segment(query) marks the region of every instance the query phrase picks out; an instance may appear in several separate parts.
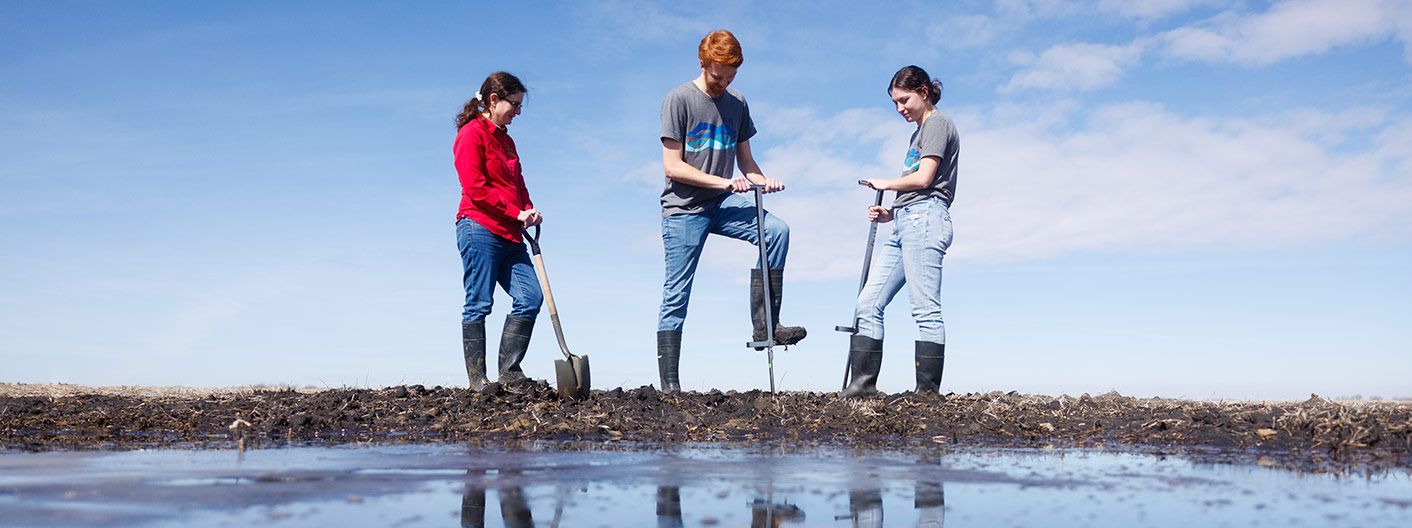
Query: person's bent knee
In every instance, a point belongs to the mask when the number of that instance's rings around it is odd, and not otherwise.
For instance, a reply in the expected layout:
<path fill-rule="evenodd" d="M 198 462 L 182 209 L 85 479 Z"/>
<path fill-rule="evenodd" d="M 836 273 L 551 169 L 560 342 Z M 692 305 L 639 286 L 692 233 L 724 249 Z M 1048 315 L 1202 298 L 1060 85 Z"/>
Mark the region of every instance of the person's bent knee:
<path fill-rule="evenodd" d="M 778 217 L 766 216 L 765 227 L 766 235 L 772 243 L 781 243 L 788 244 L 790 229 L 787 223 Z"/>

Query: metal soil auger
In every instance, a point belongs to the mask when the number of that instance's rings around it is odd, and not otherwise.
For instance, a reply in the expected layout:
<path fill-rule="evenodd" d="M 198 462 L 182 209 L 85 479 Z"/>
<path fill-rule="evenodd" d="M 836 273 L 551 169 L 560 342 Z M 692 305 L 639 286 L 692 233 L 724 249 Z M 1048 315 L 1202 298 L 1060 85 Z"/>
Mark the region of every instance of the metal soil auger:
<path fill-rule="evenodd" d="M 565 360 L 555 360 L 555 365 L 558 394 L 565 399 L 584 399 L 588 397 L 591 384 L 590 377 L 589 359 L 586 355 L 580 356 L 572 354 L 566 344 L 538 242 L 539 226 L 534 226 L 535 235 L 531 235 L 528 229 L 524 231 L 525 239 L 529 242 L 535 263 L 536 273 L 547 304 L 560 349 L 565 356 Z"/>
<path fill-rule="evenodd" d="M 775 326 L 774 315 L 767 305 L 772 297 L 772 283 L 768 272 L 768 261 L 766 251 L 766 240 L 764 224 L 764 213 L 762 195 L 764 185 L 752 184 L 750 186 L 754 193 L 757 217 L 757 245 L 759 249 L 759 264 L 761 268 L 763 289 L 763 297 L 766 307 L 763 311 L 764 315 L 766 335 L 765 341 L 748 342 L 746 346 L 757 350 L 762 349 L 766 350 L 770 382 L 770 392 L 775 394 L 775 385 L 773 373 L 773 348 L 776 344 L 774 333 Z"/>
<path fill-rule="evenodd" d="M 875 218 L 870 224 L 859 286 L 860 295 L 866 284 L 870 268 L 872 252 L 874 247 L 878 222 Z M 858 331 L 858 316 L 855 304 L 855 312 L 851 326 L 836 326 L 834 330 L 855 335 Z M 843 388 L 847 387 L 852 364 L 851 354 L 844 371 Z M 877 190 L 874 206 L 880 207 L 882 203 L 884 190 Z M 860 179 L 860 185 L 866 182 Z"/>

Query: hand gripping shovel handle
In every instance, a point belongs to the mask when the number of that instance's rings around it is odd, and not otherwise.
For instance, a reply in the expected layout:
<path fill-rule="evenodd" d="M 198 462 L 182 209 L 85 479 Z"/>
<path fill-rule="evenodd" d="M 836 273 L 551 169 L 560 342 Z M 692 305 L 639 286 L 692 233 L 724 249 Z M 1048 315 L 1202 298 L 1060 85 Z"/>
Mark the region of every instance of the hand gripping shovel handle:
<path fill-rule="evenodd" d="M 524 238 L 529 242 L 535 265 L 535 270 L 549 310 L 552 323 L 554 327 L 559 346 L 566 359 L 572 360 L 573 356 L 567 346 L 548 279 L 540 249 L 537 240 L 541 226 L 535 225 L 533 236 L 528 228 L 524 230 Z"/>
<path fill-rule="evenodd" d="M 858 290 L 861 295 L 866 284 L 870 268 L 872 254 L 875 243 L 878 222 L 875 218 L 870 224 L 869 232 Z M 858 316 L 855 303 L 855 315 L 851 327 L 836 326 L 835 330 L 854 334 L 858 333 Z M 846 389 L 851 369 L 851 352 L 846 363 L 843 384 Z M 874 206 L 878 207 L 882 205 L 884 191 L 877 189 Z"/>

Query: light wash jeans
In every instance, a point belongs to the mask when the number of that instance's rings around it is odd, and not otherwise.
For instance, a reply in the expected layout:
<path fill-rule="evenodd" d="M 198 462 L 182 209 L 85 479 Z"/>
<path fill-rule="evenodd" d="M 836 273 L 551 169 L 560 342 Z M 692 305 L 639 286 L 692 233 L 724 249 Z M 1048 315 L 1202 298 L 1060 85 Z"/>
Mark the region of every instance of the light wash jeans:
<path fill-rule="evenodd" d="M 524 243 L 516 243 L 496 235 L 469 218 L 462 218 L 457 223 L 457 240 L 463 265 L 463 285 L 466 293 L 463 314 L 463 322 L 483 321 L 490 313 L 493 301 L 494 288 L 497 283 L 514 299 L 510 315 L 534 320 L 540 310 L 543 297 L 535 270 Z"/>
<path fill-rule="evenodd" d="M 893 234 L 882 246 L 874 258 L 867 281 L 857 300 L 858 334 L 880 340 L 884 338 L 883 321 L 884 310 L 903 286 L 907 285 L 912 315 L 919 328 L 919 340 L 945 344 L 945 334 L 941 306 L 941 279 L 943 258 L 952 241 L 953 229 L 947 205 L 941 198 L 931 198 L 902 207 L 895 211 Z"/>
<path fill-rule="evenodd" d="M 683 327 L 694 276 L 706 238 L 710 234 L 721 235 L 758 245 L 757 219 L 754 201 L 737 194 L 729 194 L 709 205 L 700 213 L 668 216 L 662 219 L 662 234 L 665 252 L 665 278 L 658 330 L 679 330 Z M 784 221 L 766 211 L 765 216 L 766 255 L 769 268 L 784 268 L 789 244 L 789 227 Z"/>

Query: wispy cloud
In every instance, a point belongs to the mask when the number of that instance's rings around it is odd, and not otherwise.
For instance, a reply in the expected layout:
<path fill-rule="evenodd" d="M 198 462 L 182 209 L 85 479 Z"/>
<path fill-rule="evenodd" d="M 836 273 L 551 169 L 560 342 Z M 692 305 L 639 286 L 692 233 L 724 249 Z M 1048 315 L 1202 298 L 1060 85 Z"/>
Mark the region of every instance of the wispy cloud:
<path fill-rule="evenodd" d="M 1144 46 L 1140 43 L 1116 46 L 1098 44 L 1079 43 L 1053 46 L 1038 55 L 1022 52 L 1011 55 L 1011 60 L 1027 67 L 1013 76 L 1009 82 L 1001 88 L 1002 92 L 1030 89 L 1053 90 L 1091 90 L 1111 84 L 1123 76 L 1127 68 L 1139 62 L 1142 56 Z"/>
<path fill-rule="evenodd" d="M 931 47 L 936 48 L 968 48 L 982 46 L 992 43 L 1003 29 L 1003 25 L 994 18 L 983 14 L 948 17 L 940 22 L 929 25 L 926 29 L 926 34 Z"/>
<path fill-rule="evenodd" d="M 1412 175 L 1403 170 L 1412 154 L 1402 140 L 1412 116 L 1371 123 L 1360 108 L 1344 114 L 1301 113 L 1305 127 L 1290 128 L 1286 116 L 1241 119 L 1180 116 L 1150 102 L 1101 106 L 1074 129 L 1063 132 L 1019 122 L 963 134 L 962 174 L 957 207 L 959 257 L 978 260 L 1036 258 L 1075 252 L 1161 252 L 1210 249 L 1277 248 L 1366 237 L 1389 237 L 1404 241 L 1412 232 Z M 1370 147 L 1335 154 L 1320 130 L 1337 129 L 1344 133 L 1375 132 L 1380 139 Z"/>
<path fill-rule="evenodd" d="M 1229 0 L 1148 0 L 1140 2 L 1135 2 L 1124 0 L 1098 0 L 1096 6 L 1099 11 L 1113 13 L 1139 21 L 1150 21 L 1185 12 L 1197 7 L 1230 3 Z"/>
<path fill-rule="evenodd" d="M 963 261 L 1018 261 L 1085 252 L 1138 253 L 1286 248 L 1316 243 L 1371 239 L 1405 241 L 1412 237 L 1412 156 L 1412 116 L 1390 116 L 1381 108 L 1355 108 L 1336 113 L 1304 109 L 1244 119 L 1177 115 L 1154 103 L 1136 102 L 1103 106 L 1091 111 L 1075 105 L 1054 105 L 1042 109 L 1000 106 L 954 113 L 963 140 L 958 198 L 953 210 L 958 236 L 951 257 Z M 911 128 L 887 112 L 854 109 L 827 116 L 799 109 L 777 109 L 764 116 L 774 123 L 790 122 L 789 128 L 830 131 L 811 140 L 796 140 L 761 151 L 763 169 L 793 186 L 786 192 L 768 197 L 766 206 L 792 224 L 791 273 L 798 279 L 845 278 L 856 272 L 867 225 L 863 212 L 873 194 L 854 183 L 858 178 L 895 176 Z M 736 267 L 755 250 L 747 245 L 724 245 L 706 257 L 707 266 Z"/>
<path fill-rule="evenodd" d="M 1229 11 L 1196 25 L 1179 28 L 1164 33 L 1159 37 L 1164 43 L 1163 54 L 1175 58 L 1207 62 L 1226 62 L 1253 65 L 1266 65 L 1290 58 L 1323 53 L 1338 46 L 1357 44 L 1396 36 L 1406 43 L 1412 17 L 1412 4 L 1404 0 L 1295 0 L 1275 4 L 1267 12 L 1254 14 L 1239 14 Z"/>
<path fill-rule="evenodd" d="M 1023 51 L 1010 54 L 1011 61 L 1023 67 L 1000 90 L 1004 93 L 1022 90 L 1089 91 L 1115 83 L 1149 56 L 1158 55 L 1177 60 L 1262 66 L 1289 59 L 1324 53 L 1334 48 L 1393 38 L 1401 40 L 1407 49 L 1407 60 L 1412 63 L 1412 0 L 1293 0 L 1275 4 L 1263 13 L 1243 13 L 1226 11 L 1197 23 L 1134 39 L 1126 44 L 1067 43 L 1055 45 L 1038 54 Z M 1140 18 L 1184 10 L 1203 2 L 1174 0 L 1163 3 L 1125 4 L 1144 8 L 1119 9 L 1116 3 L 1100 2 L 1100 7 Z"/>

